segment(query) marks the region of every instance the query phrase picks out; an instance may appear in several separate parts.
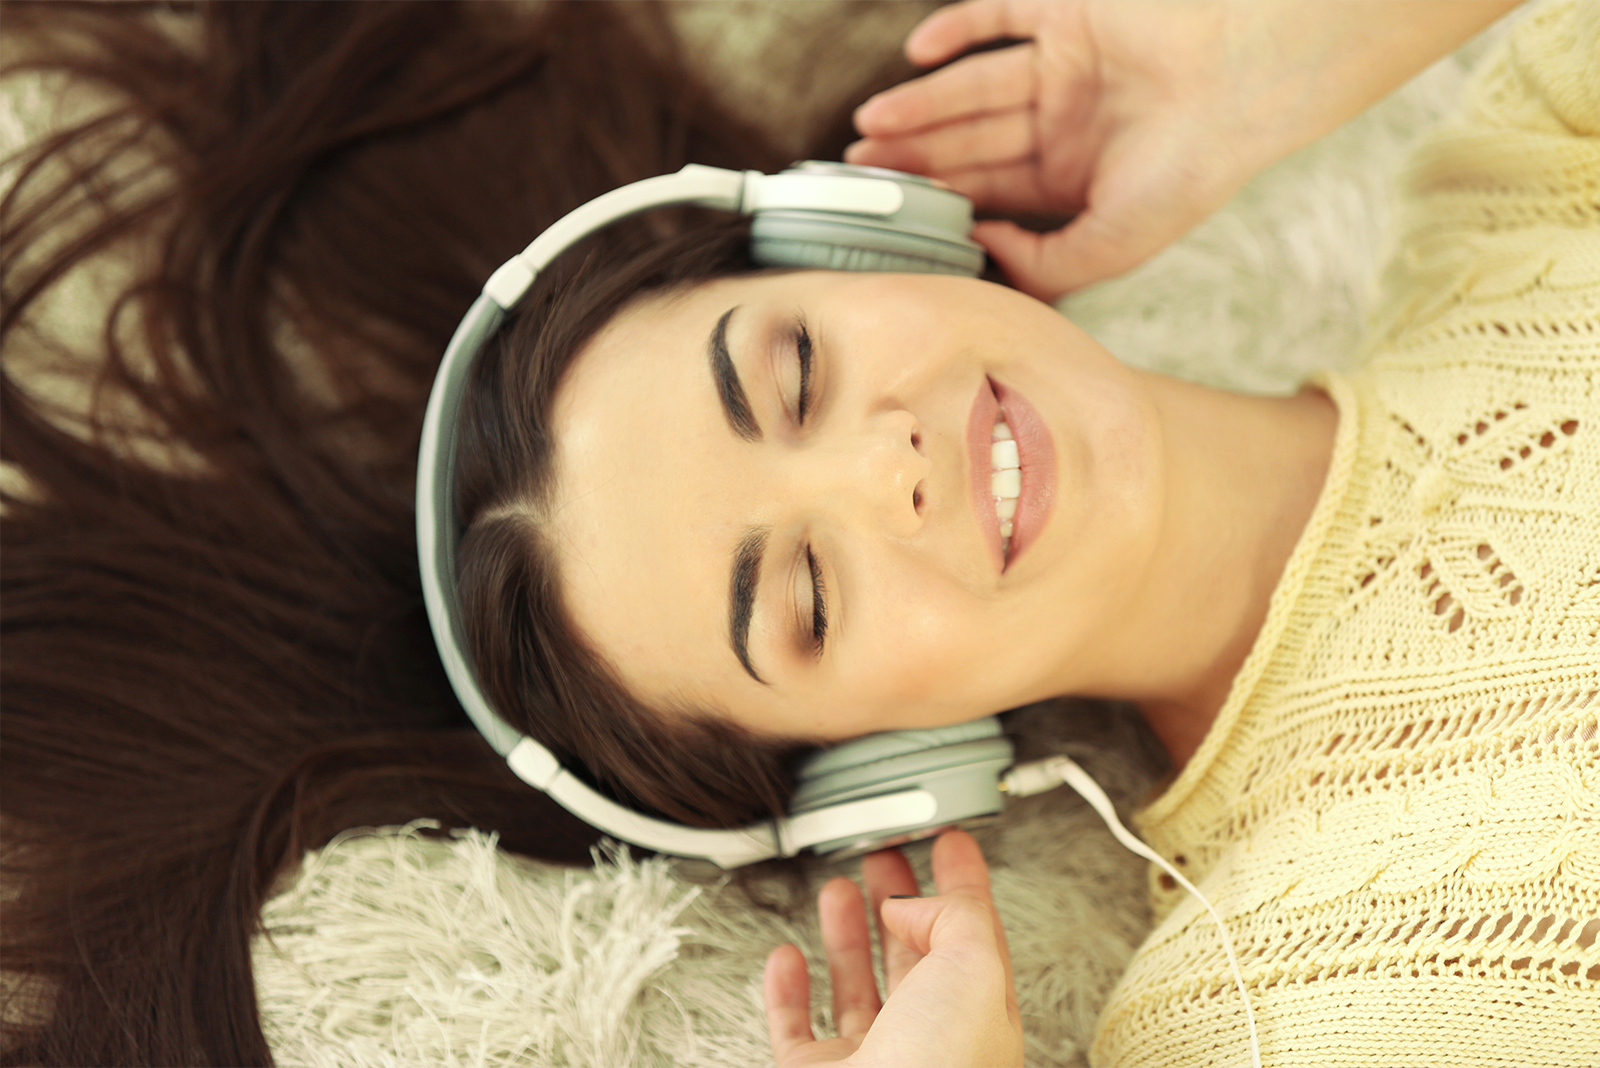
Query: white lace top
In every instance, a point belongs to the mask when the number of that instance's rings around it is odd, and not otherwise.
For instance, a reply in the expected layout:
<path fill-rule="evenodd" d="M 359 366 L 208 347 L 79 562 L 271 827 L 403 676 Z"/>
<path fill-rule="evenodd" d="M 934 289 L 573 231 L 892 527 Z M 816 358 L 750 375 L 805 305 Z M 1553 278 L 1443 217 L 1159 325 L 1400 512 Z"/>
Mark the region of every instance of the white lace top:
<path fill-rule="evenodd" d="M 1340 408 L 1340 429 L 1325 492 L 1274 596 L 1268 621 L 1203 747 L 1139 820 L 1147 839 L 1196 881 L 1228 922 L 1259 1027 L 1267 1065 L 1600 1065 L 1600 342 L 1600 2 L 1588 0 L 1533 11 L 1484 63 L 1461 115 L 1423 144 L 1405 178 L 1399 245 L 1384 278 L 1385 298 L 1359 373 L 1320 379 Z M 1249 1062 L 1244 1013 L 1212 919 L 1162 875 L 1153 884 L 1159 923 L 1110 998 L 1094 1046 L 1095 1064 L 1192 1066 Z"/>

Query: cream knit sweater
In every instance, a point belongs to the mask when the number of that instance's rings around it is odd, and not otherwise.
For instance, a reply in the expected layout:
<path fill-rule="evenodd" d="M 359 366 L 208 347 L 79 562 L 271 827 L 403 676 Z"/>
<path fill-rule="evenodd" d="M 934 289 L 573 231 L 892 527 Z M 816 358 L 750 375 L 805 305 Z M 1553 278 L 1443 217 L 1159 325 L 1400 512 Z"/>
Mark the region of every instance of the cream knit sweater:
<path fill-rule="evenodd" d="M 1421 146 L 1404 183 L 1399 246 L 1383 280 L 1386 297 L 1359 373 L 1320 379 L 1339 407 L 1341 424 L 1325 489 L 1273 599 L 1267 623 L 1205 742 L 1174 783 L 1139 816 L 1145 837 L 1196 881 L 1224 916 L 1239 954 L 1267 1065 L 1600 1065 L 1600 412 L 1600 1 L 1537 9 L 1484 61 L 1462 113 Z M 1159 922 L 1110 998 L 1093 1049 L 1097 1065 L 1248 1064 L 1246 1020 L 1213 920 L 1163 876 L 1153 886 Z"/>

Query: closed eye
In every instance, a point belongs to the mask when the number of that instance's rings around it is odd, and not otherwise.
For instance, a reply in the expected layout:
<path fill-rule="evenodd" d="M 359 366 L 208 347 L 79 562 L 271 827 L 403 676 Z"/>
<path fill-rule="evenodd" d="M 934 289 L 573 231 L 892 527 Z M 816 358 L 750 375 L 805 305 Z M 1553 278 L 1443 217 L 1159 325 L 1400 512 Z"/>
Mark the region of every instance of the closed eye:
<path fill-rule="evenodd" d="M 828 624 L 826 598 L 826 591 L 819 562 L 813 549 L 808 545 L 806 550 L 807 560 L 812 582 L 813 608 L 812 617 L 812 645 L 813 655 L 820 658 L 824 651 Z"/>
<path fill-rule="evenodd" d="M 811 405 L 812 349 L 812 343 L 805 321 L 797 318 L 795 325 L 795 343 L 799 372 L 799 385 L 797 397 L 797 421 L 802 424 Z"/>

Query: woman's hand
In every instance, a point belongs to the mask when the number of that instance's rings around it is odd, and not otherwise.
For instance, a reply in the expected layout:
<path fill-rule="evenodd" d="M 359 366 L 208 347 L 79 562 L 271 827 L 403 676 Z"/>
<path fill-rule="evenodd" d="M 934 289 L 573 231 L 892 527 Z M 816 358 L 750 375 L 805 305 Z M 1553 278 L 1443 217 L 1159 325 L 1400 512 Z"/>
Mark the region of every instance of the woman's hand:
<path fill-rule="evenodd" d="M 897 898 L 918 893 L 917 883 L 908 863 L 897 851 L 878 852 L 863 859 L 863 872 L 882 942 L 887 1000 L 881 1002 L 872 966 L 871 936 L 860 890 L 846 878 L 831 880 L 818 897 L 823 940 L 829 963 L 837 1037 L 819 1040 L 812 1033 L 809 982 L 804 956 L 794 945 L 779 946 L 768 958 L 765 976 L 766 1009 L 775 1061 L 779 1068 L 832 1064 L 930 1068 L 942 1066 L 1022 1065 L 1023 1049 L 1021 1023 L 1006 940 L 990 895 L 988 870 L 976 842 L 963 831 L 949 831 L 936 840 L 932 860 L 939 897 Z"/>
<path fill-rule="evenodd" d="M 846 161 L 919 172 L 941 179 L 991 211 L 1077 214 L 1066 227 L 1044 236 L 999 220 L 980 223 L 973 233 L 1019 288 L 1045 300 L 1137 265 L 1186 232 L 1223 203 L 1261 168 L 1332 130 L 1499 16 L 1515 0 L 1426 0 L 1398 5 L 1385 0 L 1307 0 L 1303 3 L 1019 0 L 971 0 L 935 11 L 906 40 L 906 55 L 919 66 L 941 63 L 977 45 L 1013 37 L 1024 43 L 973 55 L 870 99 L 855 114 L 863 139 L 846 151 Z"/>

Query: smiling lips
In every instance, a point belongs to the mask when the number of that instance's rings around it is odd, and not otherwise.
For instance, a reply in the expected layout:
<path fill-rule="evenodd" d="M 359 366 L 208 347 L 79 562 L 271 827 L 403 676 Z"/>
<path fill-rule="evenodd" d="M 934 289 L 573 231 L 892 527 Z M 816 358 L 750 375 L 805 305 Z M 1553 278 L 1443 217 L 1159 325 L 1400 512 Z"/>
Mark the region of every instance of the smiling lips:
<path fill-rule="evenodd" d="M 1002 572 L 1037 538 L 1045 523 L 1055 494 L 1055 460 L 1053 442 L 1039 415 L 1020 394 L 986 378 L 969 416 L 968 437 L 973 502 L 980 528 L 991 545 Z"/>

